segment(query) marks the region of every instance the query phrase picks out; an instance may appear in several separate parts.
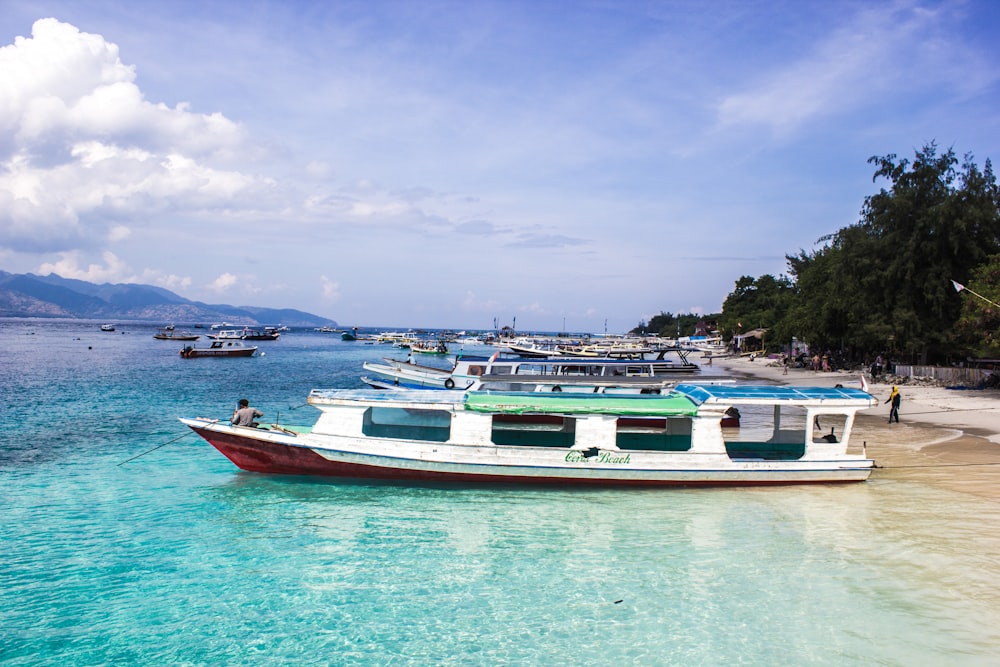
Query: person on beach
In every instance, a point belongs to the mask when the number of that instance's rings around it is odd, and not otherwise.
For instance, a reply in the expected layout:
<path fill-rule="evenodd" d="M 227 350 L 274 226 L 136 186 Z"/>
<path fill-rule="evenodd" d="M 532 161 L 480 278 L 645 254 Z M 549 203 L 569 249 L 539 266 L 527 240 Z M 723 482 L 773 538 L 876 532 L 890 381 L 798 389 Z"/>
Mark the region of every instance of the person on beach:
<path fill-rule="evenodd" d="M 239 402 L 238 407 L 234 412 L 230 422 L 234 425 L 239 426 L 257 427 L 258 425 L 254 420 L 258 417 L 262 417 L 264 413 L 258 409 L 250 407 L 248 399 L 243 398 Z"/>
<path fill-rule="evenodd" d="M 894 418 L 895 418 L 896 423 L 899 423 L 899 408 L 901 400 L 901 396 L 898 390 L 898 387 L 894 385 L 891 392 L 890 396 L 885 403 L 891 403 L 888 423 L 892 423 Z"/>

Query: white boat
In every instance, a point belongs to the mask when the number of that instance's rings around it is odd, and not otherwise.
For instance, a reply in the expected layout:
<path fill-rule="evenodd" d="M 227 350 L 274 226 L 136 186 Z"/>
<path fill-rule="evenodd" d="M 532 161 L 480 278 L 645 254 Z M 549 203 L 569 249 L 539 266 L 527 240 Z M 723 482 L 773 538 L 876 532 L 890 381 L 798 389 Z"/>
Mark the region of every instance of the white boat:
<path fill-rule="evenodd" d="M 242 340 L 246 329 L 220 329 L 215 332 L 217 333 L 208 334 L 208 338 L 216 340 Z"/>
<path fill-rule="evenodd" d="M 433 341 L 429 340 L 414 340 L 410 345 L 411 352 L 426 354 L 435 354 L 437 355 L 448 354 L 448 348 L 446 343 L 442 340 Z"/>
<path fill-rule="evenodd" d="M 453 376 L 456 365 L 451 369 L 445 369 L 416 363 L 411 357 L 405 360 L 385 358 L 380 362 L 364 362 L 361 367 L 374 376 L 362 376 L 362 381 L 377 389 L 454 389 L 456 385 Z M 468 388 L 472 383 L 461 385 L 460 389 Z"/>
<path fill-rule="evenodd" d="M 696 351 L 708 356 L 721 356 L 725 354 L 727 350 L 724 342 L 721 336 L 713 335 L 709 336 L 701 335 L 681 337 L 677 338 L 677 345 L 689 351 Z"/>
<path fill-rule="evenodd" d="M 242 470 L 261 473 L 294 474 L 420 482 L 466 482 L 609 486 L 667 486 L 760 485 L 864 481 L 874 466 L 862 447 L 851 447 L 850 437 L 857 411 L 877 405 L 878 401 L 861 389 L 812 387 L 681 384 L 665 395 L 599 395 L 501 392 L 334 390 L 312 390 L 307 401 L 321 412 L 312 427 L 271 426 L 262 428 L 234 427 L 228 421 L 198 417 L 180 419 Z M 745 415 L 740 428 L 724 428 L 723 419 L 731 408 L 741 409 Z M 821 419 L 825 430 L 814 428 Z"/>
<path fill-rule="evenodd" d="M 100 326 L 100 330 L 106 332 L 114 332 L 115 330 L 115 325 L 111 324 L 103 324 Z"/>
<path fill-rule="evenodd" d="M 200 337 L 200 335 L 191 333 L 184 331 L 178 332 L 171 328 L 165 328 L 153 335 L 153 339 L 164 340 L 195 341 Z"/>
<path fill-rule="evenodd" d="M 490 357 L 470 355 L 458 357 L 450 370 L 413 363 L 412 357 L 406 360 L 385 359 L 381 362 L 364 362 L 362 368 L 371 374 L 362 378 L 368 385 L 378 388 L 501 390 L 508 391 L 560 391 L 564 390 L 602 392 L 615 388 L 627 392 L 658 391 L 674 383 L 677 376 L 697 373 L 701 368 L 687 360 L 687 351 L 676 348 L 659 350 L 651 359 L 638 359 L 563 357 L 527 358 L 497 354 Z"/>

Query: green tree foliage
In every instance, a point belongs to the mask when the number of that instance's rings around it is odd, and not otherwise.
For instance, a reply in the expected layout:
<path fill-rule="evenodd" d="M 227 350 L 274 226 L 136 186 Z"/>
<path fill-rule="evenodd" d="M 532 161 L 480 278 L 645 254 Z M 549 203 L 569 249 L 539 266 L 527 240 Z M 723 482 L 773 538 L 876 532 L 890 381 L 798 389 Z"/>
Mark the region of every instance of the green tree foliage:
<path fill-rule="evenodd" d="M 1000 358 L 1000 307 L 994 304 L 1000 303 L 1000 255 L 994 255 L 983 264 L 975 269 L 966 290 L 962 291 L 961 315 L 956 325 L 957 334 L 970 342 L 971 350 L 976 356 L 991 358 Z"/>
<path fill-rule="evenodd" d="M 891 187 L 866 198 L 859 222 L 820 240 L 829 242 L 818 251 L 786 257 L 798 288 L 798 301 L 789 311 L 788 325 L 813 344 L 871 352 L 890 350 L 923 362 L 929 357 L 944 359 L 957 349 L 956 324 L 962 307 L 951 286 L 951 279 L 962 281 L 1000 249 L 1000 214 L 996 183 L 989 160 L 981 172 L 968 155 L 960 165 L 952 149 L 940 155 L 934 142 L 917 151 L 913 162 L 891 155 L 869 159 L 876 168 L 873 180 L 886 179 Z"/>
<path fill-rule="evenodd" d="M 735 334 L 758 328 L 769 329 L 765 341 L 771 345 L 781 346 L 779 341 L 788 342 L 793 334 L 787 326 L 786 315 L 795 301 L 796 288 L 792 281 L 784 276 L 776 278 L 768 273 L 756 279 L 749 276 L 742 276 L 736 281 L 734 291 L 728 295 L 724 302 L 721 320 L 722 327 L 728 338 Z"/>
<path fill-rule="evenodd" d="M 650 334 L 657 335 L 667 338 L 694 335 L 696 327 L 699 322 L 705 322 L 712 329 L 720 318 L 719 314 L 706 315 L 688 314 L 677 314 L 676 316 L 669 312 L 662 312 L 651 318 L 648 323 L 640 322 L 638 326 L 629 332 L 634 335 L 641 335 Z"/>

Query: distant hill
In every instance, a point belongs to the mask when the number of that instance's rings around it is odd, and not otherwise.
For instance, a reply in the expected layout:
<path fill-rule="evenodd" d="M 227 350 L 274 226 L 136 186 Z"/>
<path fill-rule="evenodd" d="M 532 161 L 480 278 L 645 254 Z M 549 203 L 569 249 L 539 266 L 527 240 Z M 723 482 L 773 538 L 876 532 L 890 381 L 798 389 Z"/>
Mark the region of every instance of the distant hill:
<path fill-rule="evenodd" d="M 150 285 L 130 284 L 96 284 L 79 280 L 63 278 L 55 274 L 40 276 L 32 274 L 12 274 L 0 270 L 0 317 L 36 317 L 97 319 L 123 321 L 134 320 L 170 323 L 206 323 L 226 321 L 236 324 L 260 324 L 296 326 L 337 326 L 336 322 L 310 313 L 292 309 L 278 309 L 220 304 L 207 304 L 186 299 L 168 290 Z"/>

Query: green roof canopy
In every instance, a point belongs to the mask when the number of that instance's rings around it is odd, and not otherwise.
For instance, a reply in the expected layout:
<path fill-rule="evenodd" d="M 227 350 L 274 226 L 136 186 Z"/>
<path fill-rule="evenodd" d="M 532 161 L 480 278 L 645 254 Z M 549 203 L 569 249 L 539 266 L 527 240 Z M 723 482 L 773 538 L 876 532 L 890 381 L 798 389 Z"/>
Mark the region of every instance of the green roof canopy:
<path fill-rule="evenodd" d="M 694 416 L 698 410 L 697 405 L 687 397 L 673 392 L 665 395 L 591 395 L 530 392 L 526 393 L 508 393 L 468 392 L 464 408 L 471 411 L 482 412 L 516 414 L 534 413 L 551 414 L 598 414 L 640 416 Z"/>

